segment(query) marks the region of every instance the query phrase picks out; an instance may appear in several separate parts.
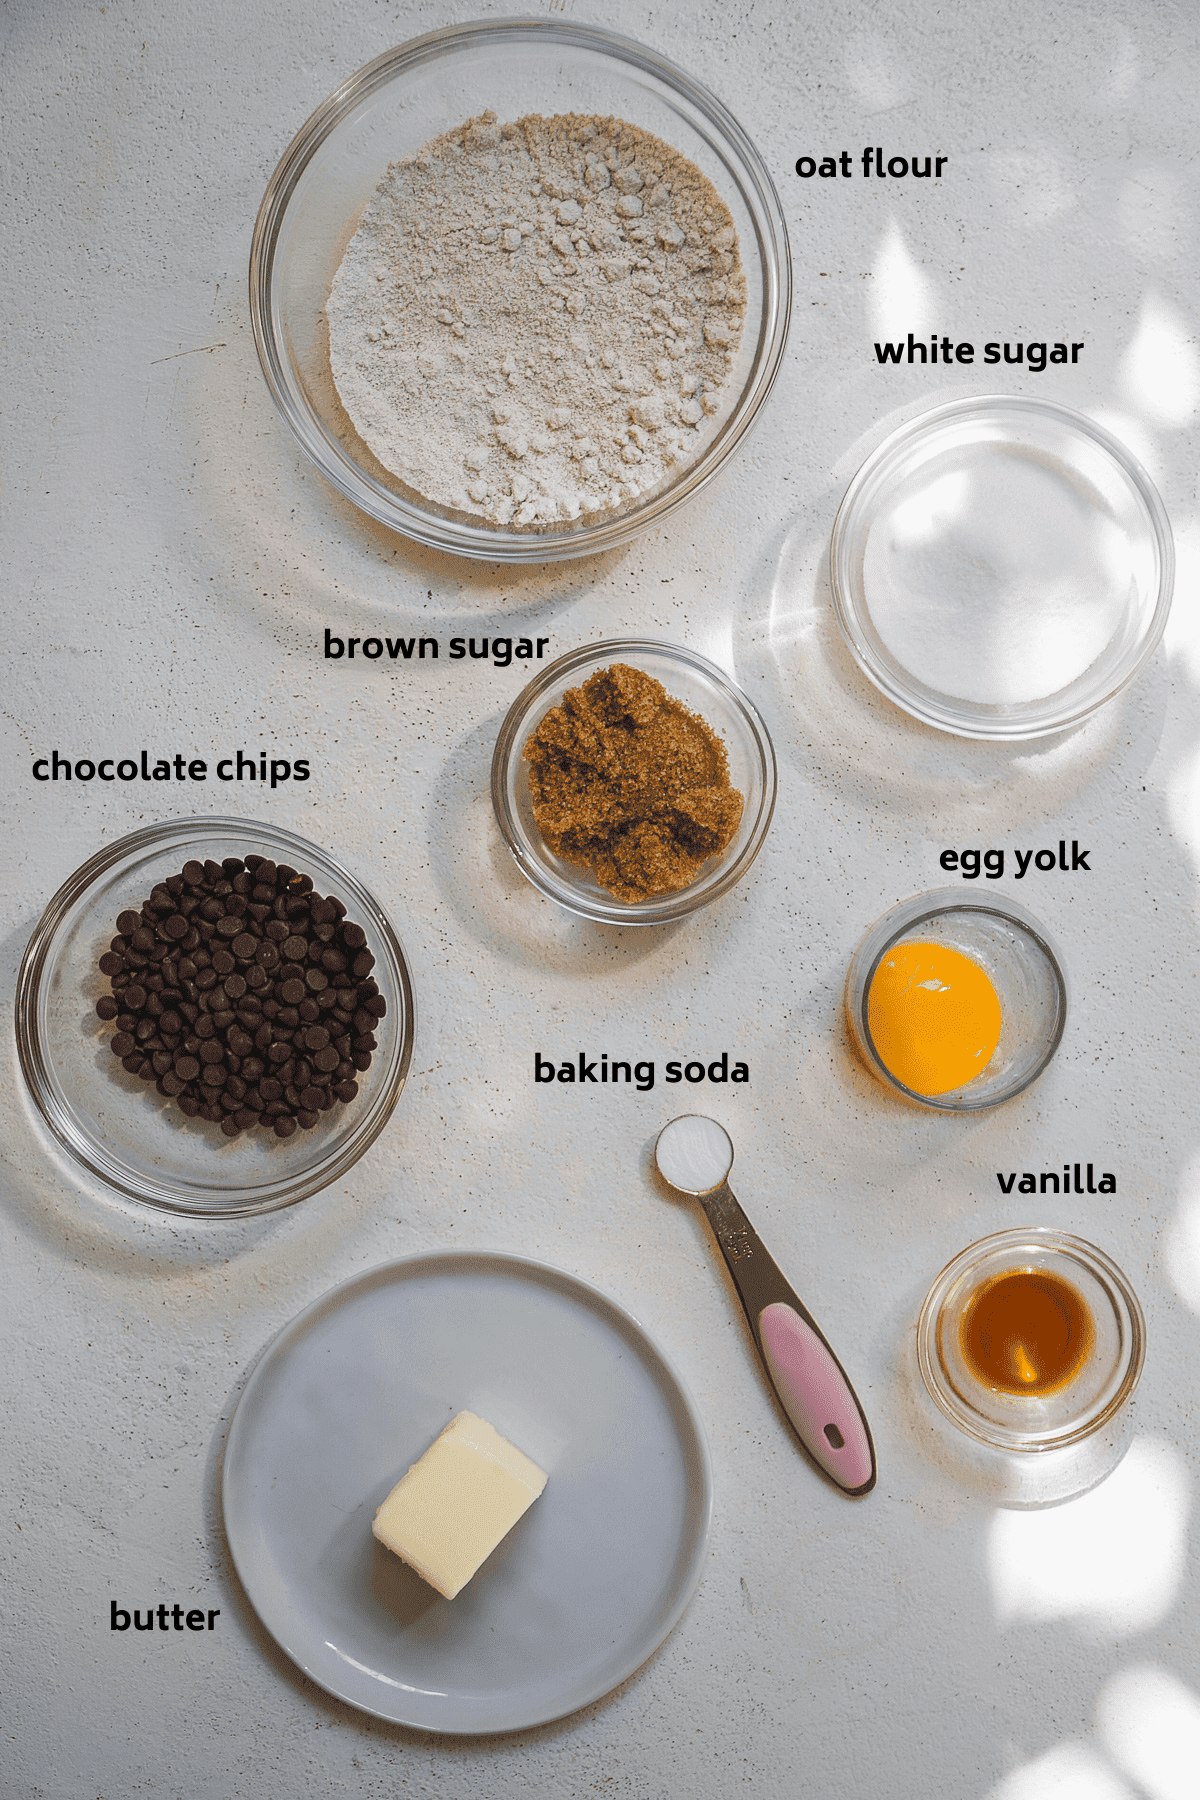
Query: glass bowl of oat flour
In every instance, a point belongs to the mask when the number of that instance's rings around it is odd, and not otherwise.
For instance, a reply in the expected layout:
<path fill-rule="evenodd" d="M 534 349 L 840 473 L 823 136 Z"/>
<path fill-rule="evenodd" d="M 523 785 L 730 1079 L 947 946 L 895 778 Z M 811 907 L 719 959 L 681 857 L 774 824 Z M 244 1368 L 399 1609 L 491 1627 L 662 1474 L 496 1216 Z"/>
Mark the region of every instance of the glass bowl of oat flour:
<path fill-rule="evenodd" d="M 249 269 L 252 321 L 263 371 L 286 423 L 328 480 L 358 507 L 393 530 L 441 550 L 496 562 L 542 562 L 590 554 L 624 543 L 702 489 L 740 444 L 771 390 L 784 350 L 791 304 L 791 258 L 780 204 L 768 172 L 747 136 L 717 98 L 651 49 L 606 31 L 566 23 L 508 20 L 437 31 L 381 56 L 349 78 L 305 123 L 271 179 L 256 222 Z"/>

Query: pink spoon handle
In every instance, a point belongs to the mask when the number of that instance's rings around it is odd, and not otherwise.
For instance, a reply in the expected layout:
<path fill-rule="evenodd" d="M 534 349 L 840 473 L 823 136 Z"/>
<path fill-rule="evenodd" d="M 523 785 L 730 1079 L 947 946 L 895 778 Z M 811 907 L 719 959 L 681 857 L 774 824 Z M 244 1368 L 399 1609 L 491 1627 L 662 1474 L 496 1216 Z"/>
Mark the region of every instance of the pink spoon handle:
<path fill-rule="evenodd" d="M 875 1478 L 872 1446 L 854 1394 L 838 1362 L 822 1337 L 788 1303 L 774 1302 L 760 1314 L 759 1327 L 763 1357 L 780 1401 L 806 1450 L 834 1481 L 848 1491 L 865 1491 Z"/>
<path fill-rule="evenodd" d="M 698 1195 L 736 1287 L 762 1361 L 786 1415 L 805 1450 L 822 1471 L 846 1493 L 857 1497 L 871 1491 L 877 1478 L 874 1449 L 865 1414 L 842 1367 L 812 1318 L 766 1249 L 726 1182 L 718 1189 Z"/>

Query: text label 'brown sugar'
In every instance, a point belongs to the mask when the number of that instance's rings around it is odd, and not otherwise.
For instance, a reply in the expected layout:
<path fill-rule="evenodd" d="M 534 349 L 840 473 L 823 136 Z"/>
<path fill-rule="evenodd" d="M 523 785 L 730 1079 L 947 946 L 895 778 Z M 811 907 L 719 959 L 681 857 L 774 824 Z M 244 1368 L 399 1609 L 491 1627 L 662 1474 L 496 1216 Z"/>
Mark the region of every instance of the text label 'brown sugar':
<path fill-rule="evenodd" d="M 411 637 L 339 636 L 326 628 L 324 634 L 324 660 L 357 659 L 399 661 L 439 660 L 440 652 L 439 638 L 432 636 Z M 490 661 L 494 667 L 506 668 L 514 661 L 544 660 L 550 637 L 514 638 L 509 636 L 485 637 L 455 638 L 449 640 L 448 660 Z"/>

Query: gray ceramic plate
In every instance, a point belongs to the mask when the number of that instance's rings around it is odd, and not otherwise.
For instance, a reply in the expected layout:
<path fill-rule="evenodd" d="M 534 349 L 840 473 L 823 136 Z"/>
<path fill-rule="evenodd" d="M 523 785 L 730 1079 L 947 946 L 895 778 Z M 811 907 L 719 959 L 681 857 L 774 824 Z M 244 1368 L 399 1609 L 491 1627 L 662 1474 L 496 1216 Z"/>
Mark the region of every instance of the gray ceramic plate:
<path fill-rule="evenodd" d="M 239 1575 L 265 1627 L 293 1660 L 326 1691 L 378 1717 L 431 1731 L 476 1734 L 525 1728 L 558 1718 L 604 1695 L 636 1670 L 678 1622 L 698 1582 L 711 1507 L 711 1471 L 700 1421 L 677 1376 L 634 1320 L 592 1287 L 542 1264 L 494 1254 L 426 1255 L 376 1269 L 333 1290 L 286 1327 L 255 1368 L 234 1414 L 224 1460 L 224 1522 Z M 463 1408 L 483 1416 L 549 1473 L 544 1493 L 452 1603 L 442 1599 L 371 1536 L 373 1513 L 401 1475 Z"/>

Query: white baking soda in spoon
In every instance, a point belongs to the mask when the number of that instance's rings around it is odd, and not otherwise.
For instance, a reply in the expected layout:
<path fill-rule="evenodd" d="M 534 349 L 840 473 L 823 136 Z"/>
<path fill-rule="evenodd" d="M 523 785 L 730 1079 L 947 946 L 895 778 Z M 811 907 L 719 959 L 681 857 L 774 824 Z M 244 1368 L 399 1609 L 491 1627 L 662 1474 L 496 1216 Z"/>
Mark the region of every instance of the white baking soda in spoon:
<path fill-rule="evenodd" d="M 660 1134 L 655 1147 L 656 1167 L 669 1186 L 700 1201 L 741 1299 L 754 1339 L 783 1409 L 807 1453 L 844 1492 L 857 1496 L 869 1492 L 876 1480 L 875 1454 L 868 1425 L 857 1397 L 830 1346 L 763 1245 L 726 1182 L 735 1155 L 731 1138 L 715 1120 L 688 1114 L 671 1122 Z"/>

